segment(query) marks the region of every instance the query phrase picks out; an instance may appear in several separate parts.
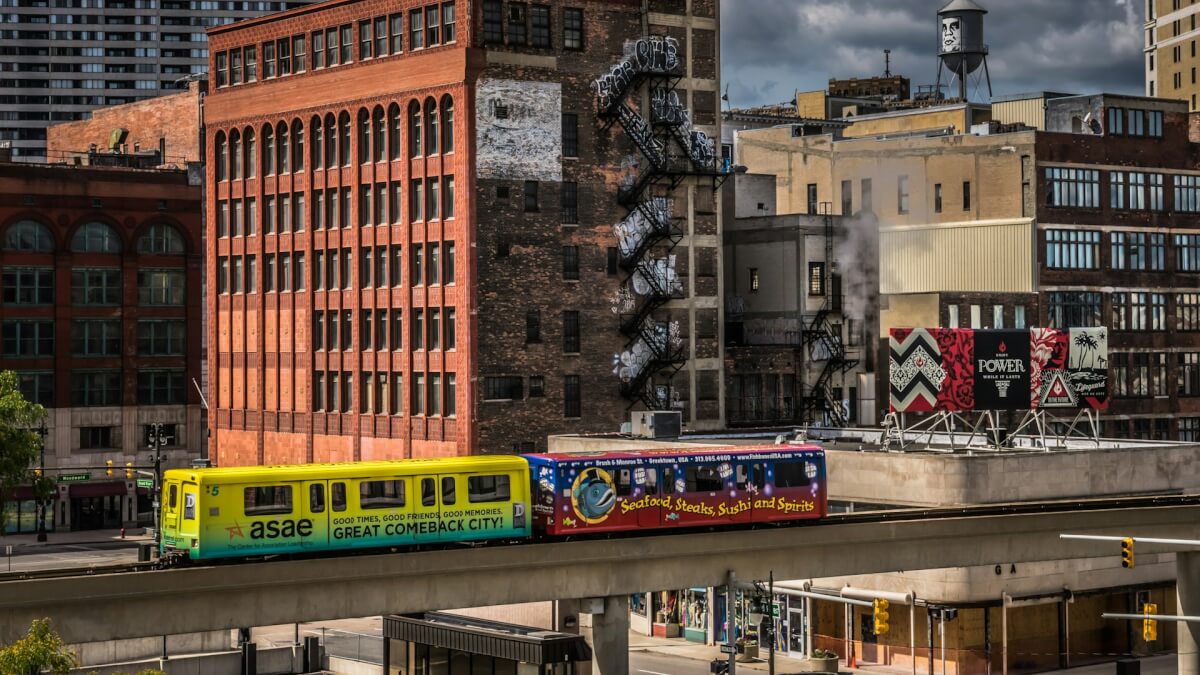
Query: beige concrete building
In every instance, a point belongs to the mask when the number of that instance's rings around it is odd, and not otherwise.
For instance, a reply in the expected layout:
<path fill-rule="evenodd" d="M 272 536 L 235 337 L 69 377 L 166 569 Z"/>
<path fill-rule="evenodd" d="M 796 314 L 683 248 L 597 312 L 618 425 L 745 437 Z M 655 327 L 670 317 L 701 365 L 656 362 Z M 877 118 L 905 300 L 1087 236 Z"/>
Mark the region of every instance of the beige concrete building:
<path fill-rule="evenodd" d="M 1197 24 L 1200 13 L 1200 4 L 1192 0 L 1143 0 L 1145 13 L 1145 35 L 1144 58 L 1146 95 L 1187 101 L 1191 112 L 1198 111 L 1198 95 L 1200 91 L 1197 70 L 1200 65 L 1197 43 L 1200 38 L 1200 29 Z"/>

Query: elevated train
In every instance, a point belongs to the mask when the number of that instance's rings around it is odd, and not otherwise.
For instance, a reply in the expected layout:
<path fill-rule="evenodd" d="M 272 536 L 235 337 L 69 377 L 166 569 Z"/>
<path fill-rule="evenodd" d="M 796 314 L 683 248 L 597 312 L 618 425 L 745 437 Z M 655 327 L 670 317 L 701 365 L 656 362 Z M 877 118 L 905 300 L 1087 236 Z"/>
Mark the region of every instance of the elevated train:
<path fill-rule="evenodd" d="M 722 526 L 818 519 L 827 515 L 825 454 L 816 446 L 792 445 L 685 450 L 477 456 L 454 458 L 301 465 L 168 470 L 163 477 L 160 553 L 164 559 L 201 561 L 283 554 L 324 553 L 456 542 L 554 540 L 580 535 Z"/>

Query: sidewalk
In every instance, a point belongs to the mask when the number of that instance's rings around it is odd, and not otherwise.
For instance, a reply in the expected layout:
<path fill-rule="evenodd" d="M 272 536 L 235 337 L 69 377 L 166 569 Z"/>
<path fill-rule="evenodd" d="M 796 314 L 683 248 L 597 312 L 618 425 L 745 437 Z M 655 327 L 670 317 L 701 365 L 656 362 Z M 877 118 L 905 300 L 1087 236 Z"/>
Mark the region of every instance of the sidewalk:
<path fill-rule="evenodd" d="M 688 641 L 681 638 L 668 639 L 647 636 L 631 632 L 629 638 L 629 648 L 631 652 L 636 651 L 709 662 L 716 659 L 728 659 L 727 655 L 720 652 L 720 647 L 705 645 Z M 858 668 L 848 668 L 843 660 L 839 666 L 839 673 L 869 673 L 873 675 L 910 675 L 912 669 L 860 663 Z M 800 673 L 804 660 L 776 654 L 776 673 L 783 675 L 793 673 Z M 768 672 L 767 653 L 760 650 L 760 660 L 748 662 L 739 661 L 737 666 L 740 671 Z"/>
<path fill-rule="evenodd" d="M 124 540 L 120 535 L 120 530 L 92 530 L 68 532 L 47 532 L 47 542 L 37 542 L 37 534 L 13 534 L 0 536 L 0 547 L 11 545 L 17 548 L 107 543 L 124 544 L 132 547 L 141 542 L 149 542 L 153 540 L 152 536 L 144 534 L 144 528 L 127 528 Z"/>

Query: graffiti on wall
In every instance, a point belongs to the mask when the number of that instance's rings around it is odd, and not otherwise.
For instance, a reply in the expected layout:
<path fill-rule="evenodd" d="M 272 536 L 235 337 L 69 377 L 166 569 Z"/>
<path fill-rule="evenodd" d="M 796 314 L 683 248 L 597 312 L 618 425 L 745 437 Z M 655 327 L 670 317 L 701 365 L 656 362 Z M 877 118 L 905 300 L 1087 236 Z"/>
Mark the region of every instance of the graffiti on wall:
<path fill-rule="evenodd" d="M 679 323 L 675 321 L 656 323 L 652 329 L 643 333 L 624 350 L 613 357 L 613 373 L 623 382 L 633 381 L 647 368 L 666 355 L 681 350 L 683 341 Z"/>
<path fill-rule="evenodd" d="M 626 43 L 624 58 L 593 82 L 593 87 L 596 91 L 597 103 L 601 113 L 607 113 L 624 99 L 625 95 L 636 82 L 639 76 L 647 74 L 672 74 L 679 70 L 678 41 L 671 37 L 651 36 Z"/>
<path fill-rule="evenodd" d="M 480 79 L 476 110 L 478 176 L 483 179 L 562 181 L 562 126 L 561 84 L 552 83 L 491 79 Z"/>
<path fill-rule="evenodd" d="M 672 201 L 664 197 L 657 197 L 648 200 L 632 211 L 626 219 L 614 226 L 620 254 L 625 260 L 633 257 L 652 234 L 669 229 L 672 210 Z"/>

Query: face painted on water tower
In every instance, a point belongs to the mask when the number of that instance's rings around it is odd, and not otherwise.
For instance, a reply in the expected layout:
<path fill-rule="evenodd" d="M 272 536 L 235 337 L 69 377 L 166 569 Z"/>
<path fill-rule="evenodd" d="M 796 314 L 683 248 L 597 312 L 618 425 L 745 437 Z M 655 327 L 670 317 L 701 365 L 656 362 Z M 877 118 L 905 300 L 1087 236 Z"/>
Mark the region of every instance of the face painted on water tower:
<path fill-rule="evenodd" d="M 962 47 L 961 36 L 961 20 L 958 18 L 946 18 L 942 20 L 942 41 L 941 50 L 943 53 L 960 51 Z"/>

